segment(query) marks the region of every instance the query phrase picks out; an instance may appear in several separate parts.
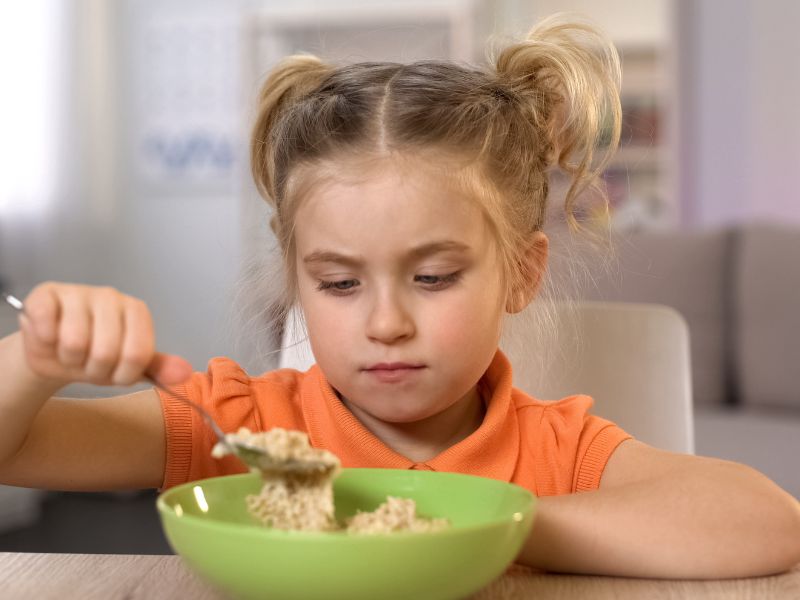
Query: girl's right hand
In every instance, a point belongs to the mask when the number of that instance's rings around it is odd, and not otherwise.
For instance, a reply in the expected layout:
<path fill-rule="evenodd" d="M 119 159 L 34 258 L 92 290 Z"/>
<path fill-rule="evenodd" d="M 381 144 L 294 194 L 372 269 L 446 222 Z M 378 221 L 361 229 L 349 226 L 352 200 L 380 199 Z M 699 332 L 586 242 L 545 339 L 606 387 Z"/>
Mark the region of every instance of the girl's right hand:
<path fill-rule="evenodd" d="M 74 382 L 87 382 L 99 385 L 131 385 L 147 376 L 155 379 L 163 385 L 177 384 L 188 378 L 192 371 L 191 365 L 181 357 L 155 352 L 155 336 L 150 312 L 144 302 L 111 288 L 48 282 L 37 286 L 24 301 L 25 313 L 19 317 L 27 365 L 38 377 L 64 385 Z"/>

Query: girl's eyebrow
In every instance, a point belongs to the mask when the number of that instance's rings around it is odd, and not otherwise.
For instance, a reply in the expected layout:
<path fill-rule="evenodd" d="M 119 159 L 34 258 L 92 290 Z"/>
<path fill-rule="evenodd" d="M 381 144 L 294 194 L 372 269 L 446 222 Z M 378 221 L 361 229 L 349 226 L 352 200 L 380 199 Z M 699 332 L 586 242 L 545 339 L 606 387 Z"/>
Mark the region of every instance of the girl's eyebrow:
<path fill-rule="evenodd" d="M 409 250 L 407 254 L 408 259 L 419 259 L 439 252 L 450 251 L 469 253 L 472 249 L 469 245 L 453 240 L 441 240 L 427 243 L 417 246 Z M 319 249 L 321 250 L 315 250 L 303 258 L 303 264 L 320 263 L 338 263 L 354 267 L 363 266 L 364 262 L 364 257 L 348 255 L 330 250 Z"/>

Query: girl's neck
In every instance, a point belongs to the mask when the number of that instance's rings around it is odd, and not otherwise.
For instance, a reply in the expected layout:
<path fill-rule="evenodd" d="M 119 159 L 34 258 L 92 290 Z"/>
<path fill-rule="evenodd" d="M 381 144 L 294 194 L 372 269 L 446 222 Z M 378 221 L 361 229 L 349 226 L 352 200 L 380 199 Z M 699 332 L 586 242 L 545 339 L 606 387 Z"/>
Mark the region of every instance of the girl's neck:
<path fill-rule="evenodd" d="M 480 427 L 486 412 L 486 404 L 480 392 L 480 383 L 470 390 L 467 394 L 445 411 L 421 421 L 410 423 L 392 423 L 379 420 L 358 408 L 340 396 L 341 400 L 362 424 L 385 444 L 396 452 L 417 463 L 426 462 L 470 435 Z"/>

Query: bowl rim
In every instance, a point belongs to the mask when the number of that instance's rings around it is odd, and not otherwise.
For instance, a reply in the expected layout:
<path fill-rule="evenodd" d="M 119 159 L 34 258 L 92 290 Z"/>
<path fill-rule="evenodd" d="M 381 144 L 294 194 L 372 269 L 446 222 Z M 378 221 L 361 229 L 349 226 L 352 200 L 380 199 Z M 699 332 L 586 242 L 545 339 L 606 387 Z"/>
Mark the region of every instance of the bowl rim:
<path fill-rule="evenodd" d="M 159 493 L 156 502 L 157 511 L 162 518 L 173 518 L 177 520 L 184 520 L 194 526 L 216 530 L 222 529 L 229 533 L 275 537 L 279 539 L 310 541 L 345 539 L 355 542 L 373 539 L 420 537 L 445 537 L 464 534 L 516 523 L 532 522 L 537 510 L 538 498 L 533 492 L 515 483 L 470 474 L 432 471 L 413 471 L 423 477 L 427 477 L 431 474 L 453 476 L 459 478 L 474 478 L 486 480 L 515 488 L 515 492 L 527 497 L 528 501 L 522 509 L 513 513 L 510 517 L 494 518 L 478 524 L 454 526 L 431 532 L 418 532 L 406 531 L 357 535 L 349 533 L 345 530 L 325 531 L 308 531 L 284 530 L 261 526 L 257 523 L 247 524 L 214 520 L 189 514 L 178 516 L 173 507 L 167 503 L 167 498 L 178 491 L 211 480 L 252 478 L 257 475 L 251 472 L 217 476 L 184 482 Z M 341 471 L 388 471 L 407 472 L 410 470 L 361 467 L 347 467 Z M 518 514 L 522 514 L 521 518 L 514 518 Z"/>

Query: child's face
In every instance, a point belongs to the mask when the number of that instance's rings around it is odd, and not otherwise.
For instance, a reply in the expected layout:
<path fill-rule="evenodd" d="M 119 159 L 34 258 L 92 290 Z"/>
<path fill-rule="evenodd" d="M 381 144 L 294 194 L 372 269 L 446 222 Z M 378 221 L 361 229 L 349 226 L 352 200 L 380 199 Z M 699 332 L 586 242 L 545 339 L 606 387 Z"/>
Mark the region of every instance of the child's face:
<path fill-rule="evenodd" d="M 472 392 L 498 347 L 506 295 L 501 283 L 500 262 L 490 230 L 478 205 L 450 189 L 442 176 L 425 174 L 422 169 L 380 168 L 354 178 L 339 177 L 316 187 L 300 205 L 296 214 L 295 244 L 298 288 L 315 358 L 333 387 L 351 404 L 385 422 L 410 423 L 438 414 Z M 375 370 L 380 363 L 404 363 L 412 368 L 393 370 Z"/>

